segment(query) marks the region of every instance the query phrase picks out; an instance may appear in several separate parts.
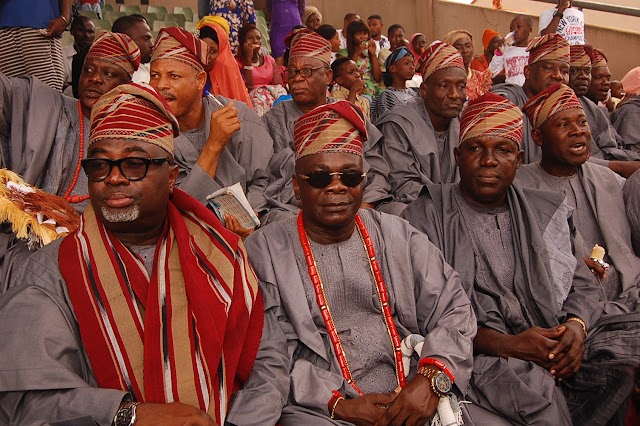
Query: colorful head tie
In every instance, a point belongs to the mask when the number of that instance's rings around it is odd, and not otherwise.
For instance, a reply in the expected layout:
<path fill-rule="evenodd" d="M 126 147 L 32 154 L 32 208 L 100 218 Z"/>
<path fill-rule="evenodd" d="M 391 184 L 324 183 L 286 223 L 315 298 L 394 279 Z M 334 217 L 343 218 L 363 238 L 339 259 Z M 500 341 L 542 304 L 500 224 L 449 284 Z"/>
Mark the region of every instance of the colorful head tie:
<path fill-rule="evenodd" d="M 326 152 L 345 153 L 363 156 L 363 143 L 368 139 L 364 115 L 361 109 L 347 101 L 339 101 L 334 103 L 322 105 L 301 116 L 295 123 L 294 134 L 295 160 L 305 156 Z"/>
<path fill-rule="evenodd" d="M 385 63 L 385 69 L 388 71 L 391 65 L 403 58 L 407 56 L 412 56 L 413 59 L 413 57 L 410 51 L 405 47 L 400 47 L 396 49 L 386 58 Z"/>
<path fill-rule="evenodd" d="M 463 111 L 460 121 L 460 144 L 470 139 L 483 136 L 492 136 L 506 138 L 512 140 L 520 145 L 522 141 L 523 116 L 522 112 L 515 104 L 503 97 L 490 92 L 468 103 L 467 107 Z"/>
<path fill-rule="evenodd" d="M 331 59 L 331 43 L 317 33 L 307 29 L 301 29 L 300 31 L 296 32 L 292 39 L 290 49 L 289 60 L 299 57 L 305 57 L 318 59 L 329 66 Z"/>
<path fill-rule="evenodd" d="M 571 88 L 563 84 L 554 84 L 529 100 L 523 107 L 523 111 L 527 116 L 535 129 L 539 129 L 548 118 L 561 111 L 569 109 L 583 109 L 582 105 Z"/>
<path fill-rule="evenodd" d="M 223 17 L 219 15 L 213 16 L 209 15 L 202 18 L 196 25 L 196 29 L 199 30 L 205 26 L 211 26 L 216 25 L 222 28 L 228 36 L 230 32 L 230 25 L 228 21 Z"/>
<path fill-rule="evenodd" d="M 118 86 L 100 98 L 93 106 L 91 116 L 91 128 L 89 140 L 89 145 L 104 139 L 113 139 L 141 141 L 156 145 L 173 155 L 173 138 L 179 135 L 179 125 L 165 100 L 150 86 L 146 84 L 131 83 Z"/>
<path fill-rule="evenodd" d="M 151 62 L 160 59 L 170 59 L 182 62 L 191 66 L 199 72 L 205 71 L 209 71 L 212 65 L 209 59 L 209 47 L 205 42 L 199 39 L 193 34 L 179 27 L 170 27 L 161 29 L 154 47 L 152 54 Z"/>
<path fill-rule="evenodd" d="M 126 34 L 107 32 L 103 32 L 95 41 L 87 53 L 86 59 L 96 59 L 106 61 L 119 66 L 125 70 L 131 77 L 138 68 L 141 58 L 140 50 L 133 40 Z"/>
<path fill-rule="evenodd" d="M 457 49 L 450 45 L 442 42 L 436 42 L 431 45 L 421 56 L 416 67 L 416 71 L 422 75 L 424 81 L 435 72 L 441 69 L 456 67 L 462 69 L 466 73 L 466 69 L 464 65 L 463 59 Z"/>
<path fill-rule="evenodd" d="M 442 40 L 445 43 L 453 46 L 457 42 L 464 37 L 468 37 L 473 44 L 473 37 L 470 32 L 465 30 L 460 29 L 458 30 L 453 30 L 446 34 Z"/>
<path fill-rule="evenodd" d="M 500 34 L 491 29 L 485 29 L 482 36 L 483 50 L 486 51 L 491 41 L 494 37 L 499 35 Z"/>
<path fill-rule="evenodd" d="M 529 53 L 528 65 L 530 65 L 542 61 L 557 60 L 570 64 L 570 48 L 568 43 L 563 37 L 558 34 L 548 34 L 543 36 L 537 37 L 530 41 L 526 49 Z"/>
<path fill-rule="evenodd" d="M 587 66 L 591 66 L 591 62 L 590 51 L 589 47 L 584 45 L 570 45 L 570 66 L 573 67 L 579 68 Z"/>

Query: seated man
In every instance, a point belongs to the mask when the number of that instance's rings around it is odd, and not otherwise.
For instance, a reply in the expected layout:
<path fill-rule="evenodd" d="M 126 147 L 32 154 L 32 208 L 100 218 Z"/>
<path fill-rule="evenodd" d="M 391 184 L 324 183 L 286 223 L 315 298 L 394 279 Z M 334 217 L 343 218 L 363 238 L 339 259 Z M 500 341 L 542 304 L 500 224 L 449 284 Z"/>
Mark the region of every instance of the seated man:
<path fill-rule="evenodd" d="M 152 88 L 133 84 L 120 86 L 102 97 L 93 107 L 88 152 L 83 167 L 89 178 L 90 205 L 84 210 L 79 230 L 27 257 L 10 280 L 12 287 L 0 300 L 0 330 L 4 344 L 0 345 L 0 424 L 38 424 L 70 421 L 74 424 L 124 425 L 139 424 L 223 424 L 230 396 L 248 377 L 258 347 L 263 318 L 262 299 L 240 238 L 224 229 L 213 213 L 185 193 L 174 188 L 179 169 L 173 164 L 173 137 L 178 134 L 178 124 L 167 105 Z"/>
<path fill-rule="evenodd" d="M 526 49 L 529 53 L 528 65 L 524 68 L 525 81 L 523 85 L 511 84 L 500 84 L 493 87 L 491 91 L 508 99 L 521 109 L 528 100 L 553 84 L 560 83 L 567 84 L 569 80 L 570 62 L 570 47 L 566 40 L 558 34 L 551 34 L 537 37 L 530 41 Z M 540 160 L 540 151 L 531 138 L 531 126 L 525 119 L 523 125 L 523 139 L 522 148 L 524 152 L 523 164 L 526 164 Z"/>
<path fill-rule="evenodd" d="M 423 82 L 420 87 L 420 97 L 409 100 L 403 105 L 396 106 L 381 116 L 376 123 L 384 135 L 383 153 L 391 170 L 390 177 L 391 191 L 396 202 L 407 204 L 416 199 L 425 185 L 432 183 L 456 182 L 459 176 L 453 157 L 453 148 L 457 143 L 459 135 L 459 123 L 458 116 L 465 100 L 466 70 L 462 57 L 455 47 L 442 43 L 432 45 L 423 53 L 416 68 L 417 72 L 422 74 Z"/>
<path fill-rule="evenodd" d="M 336 101 L 332 98 L 327 98 L 327 88 L 332 79 L 333 75 L 329 65 L 331 56 L 331 44 L 319 34 L 304 29 L 297 32 L 291 43 L 288 67 L 288 82 L 292 99 L 281 102 L 264 115 L 263 119 L 274 142 L 275 154 L 269 164 L 270 181 L 265 194 L 270 209 L 262 223 L 267 223 L 295 216 L 300 210 L 298 202 L 295 198 L 292 183 L 292 176 L 294 172 L 294 123 L 299 117 L 317 107 Z M 368 173 L 363 201 L 366 207 L 372 207 L 390 198 L 387 176 L 389 172 L 388 166 L 381 154 L 382 136 L 367 118 L 366 122 L 369 139 L 364 149 L 365 169 Z"/>
<path fill-rule="evenodd" d="M 453 389 L 459 395 L 466 389 L 471 371 L 471 344 L 476 328 L 476 319 L 456 273 L 444 261 L 441 253 L 422 235 L 400 218 L 368 209 L 359 210 L 363 194 L 363 148 L 367 135 L 363 113 L 355 105 L 342 101 L 321 106 L 302 116 L 295 125 L 295 173 L 293 179 L 296 197 L 301 202 L 302 210 L 298 217 L 283 220 L 260 229 L 247 239 L 248 256 L 257 273 L 265 300 L 265 328 L 256 363 L 247 384 L 237 395 L 227 421 L 234 425 L 263 425 L 414 424 L 425 424 L 434 414 L 440 396 Z M 403 362 L 401 341 L 425 338 L 420 354 Z M 430 387 L 441 378 L 443 387 Z"/>
<path fill-rule="evenodd" d="M 640 172 L 636 172 L 626 182 L 623 189 L 624 201 L 631 232 L 632 245 L 637 256 L 640 256 Z"/>
<path fill-rule="evenodd" d="M 87 54 L 80 78 L 78 100 L 61 95 L 32 78 L 8 78 L 0 73 L 0 116 L 1 166 L 21 175 L 26 182 L 54 194 L 63 196 L 81 212 L 88 203 L 86 176 L 80 173 L 80 162 L 86 155 L 86 148 L 89 132 L 89 119 L 92 107 L 99 97 L 121 84 L 129 82 L 140 61 L 140 50 L 127 35 L 105 32 L 93 44 Z"/>
<path fill-rule="evenodd" d="M 591 101 L 597 105 L 601 102 L 604 103 L 610 95 L 611 72 L 608 66 L 608 60 L 604 52 L 600 49 L 595 48 L 591 50 L 591 60 L 592 64 L 591 77 L 591 82 L 586 95 Z M 607 111 L 606 107 L 602 106 L 603 111 Z"/>
<path fill-rule="evenodd" d="M 141 52 L 141 58 L 140 65 L 132 77 L 132 81 L 136 83 L 149 83 L 150 78 L 149 73 L 151 56 L 153 47 L 153 40 L 151 30 L 147 21 L 142 15 L 136 14 L 118 17 L 113 23 L 111 31 L 127 34 L 139 48 Z"/>
<path fill-rule="evenodd" d="M 587 45 L 571 45 L 570 50 L 570 69 L 568 86 L 573 89 L 583 108 L 588 121 L 591 133 L 590 152 L 590 158 L 597 158 L 609 160 L 620 160 L 624 161 L 640 159 L 640 155 L 636 152 L 624 149 L 624 142 L 613 127 L 606 113 L 586 96 L 590 88 L 592 63 L 591 58 L 595 50 Z"/>
<path fill-rule="evenodd" d="M 600 291 L 579 255 L 573 252 L 574 232 L 571 222 L 572 211 L 564 202 L 564 195 L 522 187 L 513 182 L 521 162 L 522 113 L 512 102 L 493 94 L 488 94 L 468 104 L 462 115 L 460 145 L 455 152 L 461 177 L 460 184 L 429 185 L 422 195 L 404 211 L 403 216 L 425 233 L 442 250 L 446 260 L 460 273 L 461 282 L 472 300 L 478 318 L 479 330 L 474 342 L 475 363 L 468 398 L 474 404 L 468 406 L 474 424 L 487 425 L 541 424 L 553 426 L 593 424 L 605 424 L 620 407 L 633 382 L 628 364 L 637 363 L 639 327 L 637 313 L 634 320 L 621 321 L 603 331 L 599 298 Z M 606 369 L 607 375 L 597 374 Z"/>
<path fill-rule="evenodd" d="M 208 44 L 181 28 L 172 27 L 161 30 L 153 50 L 151 61 L 151 84 L 165 99 L 175 114 L 180 126 L 181 136 L 175 140 L 175 162 L 181 167 L 177 186 L 204 203 L 207 196 L 219 189 L 240 182 L 253 209 L 259 213 L 266 209 L 264 190 L 268 181 L 267 167 L 273 152 L 273 142 L 259 116 L 244 103 L 212 95 L 203 96 L 203 90 L 207 80 L 207 71 L 211 65 Z"/>
<path fill-rule="evenodd" d="M 576 248 L 587 260 L 591 269 L 598 272 L 598 280 L 606 300 L 617 302 L 630 311 L 636 311 L 640 306 L 638 295 L 640 282 L 640 259 L 633 253 L 629 225 L 626 217 L 622 189 L 625 180 L 607 168 L 586 161 L 589 155 L 590 130 L 582 106 L 571 89 L 564 85 L 554 85 L 533 98 L 525 105 L 524 110 L 533 126 L 533 139 L 542 149 L 542 161 L 522 167 L 518 173 L 518 181 L 524 186 L 564 193 L 570 206 L 576 210 L 575 219 L 576 228 L 584 240 L 584 244 Z M 605 248 L 606 253 L 603 260 L 611 266 L 605 271 L 602 266 L 588 259 L 595 244 Z"/>

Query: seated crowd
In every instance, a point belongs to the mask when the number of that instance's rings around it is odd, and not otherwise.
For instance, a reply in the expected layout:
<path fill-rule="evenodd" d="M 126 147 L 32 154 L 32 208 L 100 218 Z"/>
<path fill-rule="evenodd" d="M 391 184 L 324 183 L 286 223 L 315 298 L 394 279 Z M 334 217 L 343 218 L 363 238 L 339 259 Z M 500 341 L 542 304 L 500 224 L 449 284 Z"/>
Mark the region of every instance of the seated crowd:
<path fill-rule="evenodd" d="M 238 21 L 214 10 L 198 22 L 194 33 L 180 27 L 162 28 L 155 38 L 143 14 L 118 17 L 110 31 L 98 31 L 89 17 L 72 14 L 71 0 L 63 0 L 50 18 L 41 10 L 51 70 L 31 70 L 28 43 L 45 43 L 22 26 L 25 16 L 0 17 L 0 22 L 0 116 L 0 376 L 0 424 L 39 425 L 463 425 L 633 425 L 640 419 L 640 66 L 613 83 L 605 51 L 587 44 L 574 44 L 548 27 L 536 37 L 531 16 L 516 15 L 505 39 L 492 27 L 479 34 L 484 51 L 475 55 L 473 33 L 456 28 L 435 41 L 418 32 L 409 37 L 400 23 L 385 28 L 381 15 L 346 14 L 341 30 L 322 22 L 321 11 L 302 2 L 271 2 L 271 50 L 265 48 L 252 4 Z M 54 39 L 69 23 L 74 44 L 63 51 Z M 8 0 L 4 10 L 18 10 L 18 0 Z"/>

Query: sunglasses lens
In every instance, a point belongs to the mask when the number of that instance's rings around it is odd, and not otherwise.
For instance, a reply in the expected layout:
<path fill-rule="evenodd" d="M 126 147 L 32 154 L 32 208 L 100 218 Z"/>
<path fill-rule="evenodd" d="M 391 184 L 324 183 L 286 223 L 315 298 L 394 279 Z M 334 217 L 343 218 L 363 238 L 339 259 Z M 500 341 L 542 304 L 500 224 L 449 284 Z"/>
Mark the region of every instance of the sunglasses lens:
<path fill-rule="evenodd" d="M 319 189 L 324 188 L 330 184 L 332 179 L 330 172 L 326 171 L 319 171 L 317 172 L 313 172 L 308 174 L 308 178 L 307 180 L 310 185 L 315 188 Z"/>
<path fill-rule="evenodd" d="M 343 172 L 341 176 L 341 180 L 345 186 L 350 187 L 355 187 L 359 185 L 362 181 L 363 179 L 362 173 L 356 172 Z"/>

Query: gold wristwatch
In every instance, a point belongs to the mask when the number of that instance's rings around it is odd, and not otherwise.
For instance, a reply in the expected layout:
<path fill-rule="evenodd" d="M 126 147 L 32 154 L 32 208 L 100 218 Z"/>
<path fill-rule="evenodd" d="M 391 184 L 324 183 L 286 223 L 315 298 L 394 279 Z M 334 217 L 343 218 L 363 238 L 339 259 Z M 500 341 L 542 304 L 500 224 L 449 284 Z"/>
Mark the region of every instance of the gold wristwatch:
<path fill-rule="evenodd" d="M 428 365 L 426 365 L 418 369 L 417 373 L 429 379 L 433 392 L 440 398 L 447 396 L 447 394 L 451 392 L 452 386 L 452 382 L 449 376 L 445 373 L 440 370 Z"/>

